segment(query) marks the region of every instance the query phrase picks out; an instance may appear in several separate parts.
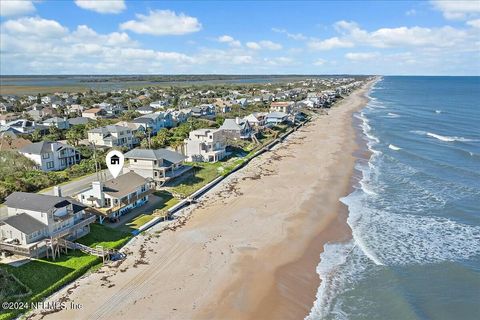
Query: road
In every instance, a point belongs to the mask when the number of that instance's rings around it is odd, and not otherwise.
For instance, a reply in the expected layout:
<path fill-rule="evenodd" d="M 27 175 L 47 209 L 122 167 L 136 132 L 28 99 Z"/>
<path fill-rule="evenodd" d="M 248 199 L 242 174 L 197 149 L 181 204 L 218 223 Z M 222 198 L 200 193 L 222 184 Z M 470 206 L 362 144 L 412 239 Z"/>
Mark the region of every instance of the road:
<path fill-rule="evenodd" d="M 76 194 L 80 191 L 90 186 L 93 181 L 98 180 L 97 174 L 90 174 L 79 179 L 71 181 L 61 185 L 62 196 L 72 196 Z M 98 173 L 101 175 L 103 181 L 107 180 L 112 178 L 112 177 L 108 170 L 103 170 Z M 39 193 L 49 195 L 53 195 L 53 187 Z"/>

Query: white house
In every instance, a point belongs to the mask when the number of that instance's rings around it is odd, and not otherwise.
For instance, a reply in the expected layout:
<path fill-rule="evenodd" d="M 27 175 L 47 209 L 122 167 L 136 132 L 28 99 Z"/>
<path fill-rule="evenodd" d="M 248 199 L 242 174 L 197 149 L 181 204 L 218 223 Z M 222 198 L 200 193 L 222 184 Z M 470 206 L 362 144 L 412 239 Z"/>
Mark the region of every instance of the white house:
<path fill-rule="evenodd" d="M 156 186 L 161 186 L 166 181 L 180 175 L 188 169 L 183 166 L 185 156 L 177 152 L 166 149 L 158 149 L 154 150 L 150 149 L 141 149 L 137 148 L 125 153 L 125 159 L 129 161 L 128 170 L 136 173 L 145 178 L 148 178 L 154 181 Z"/>
<path fill-rule="evenodd" d="M 137 142 L 136 138 L 134 137 L 131 128 L 115 125 L 108 125 L 108 126 L 96 128 L 88 131 L 88 141 L 93 144 L 97 146 L 116 147 L 121 147 L 132 148 Z"/>
<path fill-rule="evenodd" d="M 262 112 L 254 112 L 243 118 L 243 119 L 247 121 L 255 128 L 259 128 L 265 125 L 265 117 L 266 113 Z"/>
<path fill-rule="evenodd" d="M 159 101 L 152 102 L 150 103 L 150 107 L 154 108 L 155 109 L 162 109 L 167 107 L 168 106 L 168 102 L 166 101 L 159 100 Z"/>
<path fill-rule="evenodd" d="M 270 111 L 273 112 L 282 112 L 288 114 L 293 112 L 293 110 L 294 102 L 289 101 L 287 102 L 272 102 L 270 106 Z"/>
<path fill-rule="evenodd" d="M 45 195 L 33 193 L 19 192 L 15 192 L 9 195 L 4 203 L 7 209 L 7 217 L 0 221 L 0 249 L 14 253 L 32 257 L 42 255 L 46 252 L 47 248 L 45 240 L 53 238 L 65 238 L 72 241 L 89 233 L 90 229 L 90 224 L 96 220 L 96 216 L 90 216 L 85 213 L 85 206 L 78 202 L 69 198 L 61 197 L 59 188 L 56 188 L 56 196 Z"/>
<path fill-rule="evenodd" d="M 69 145 L 58 142 L 46 141 L 40 141 L 42 142 L 33 143 L 26 146 L 19 150 L 18 152 L 35 162 L 41 171 L 56 171 L 65 169 L 79 162 L 80 160 L 80 153 L 74 148 Z"/>
<path fill-rule="evenodd" d="M 237 117 L 234 119 L 226 119 L 222 125 L 219 129 L 224 131 L 224 134 L 227 139 L 235 139 L 233 140 L 242 139 L 247 139 L 251 138 L 252 130 L 251 126 L 248 121 Z"/>
<path fill-rule="evenodd" d="M 50 127 L 50 126 L 54 126 L 58 128 L 59 129 L 68 129 L 70 126 L 70 124 L 67 118 L 66 117 L 62 118 L 58 117 L 54 117 L 47 119 L 42 122 L 43 125 Z"/>
<path fill-rule="evenodd" d="M 132 209 L 141 206 L 147 202 L 151 191 L 149 182 L 142 176 L 134 172 L 129 172 L 112 179 L 104 182 L 100 181 L 93 181 L 91 187 L 78 193 L 77 198 L 83 204 L 96 208 L 96 212 L 100 217 L 100 222 L 103 222 L 104 218 L 117 218 L 127 213 Z"/>
<path fill-rule="evenodd" d="M 217 129 L 199 129 L 190 132 L 188 138 L 184 140 L 185 154 L 187 158 L 187 161 L 196 162 L 215 162 L 224 158 L 226 154 L 226 138 L 223 130 Z"/>
<path fill-rule="evenodd" d="M 265 122 L 267 125 L 272 124 L 279 124 L 284 122 L 287 121 L 289 115 L 283 112 L 271 112 L 265 116 Z"/>

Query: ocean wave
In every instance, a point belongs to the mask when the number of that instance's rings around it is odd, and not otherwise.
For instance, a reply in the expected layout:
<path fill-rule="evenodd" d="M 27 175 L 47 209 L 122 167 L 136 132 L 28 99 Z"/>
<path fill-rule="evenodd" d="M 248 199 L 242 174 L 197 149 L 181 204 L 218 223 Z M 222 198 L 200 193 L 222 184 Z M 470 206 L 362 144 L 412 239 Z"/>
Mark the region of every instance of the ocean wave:
<path fill-rule="evenodd" d="M 440 110 L 435 110 L 435 113 L 439 114 L 443 112 Z"/>
<path fill-rule="evenodd" d="M 397 118 L 401 116 L 395 113 L 389 112 L 387 115 L 388 118 Z"/>
<path fill-rule="evenodd" d="M 361 279 L 363 273 L 369 264 L 368 261 L 353 240 L 345 243 L 328 243 L 324 246 L 324 250 L 320 257 L 320 262 L 316 269 L 321 280 L 321 284 L 317 291 L 316 300 L 309 314 L 304 320 L 314 320 L 330 318 L 341 320 L 348 319 L 348 315 L 341 310 L 342 301 L 336 300 L 337 296 L 351 289 L 353 283 Z"/>
<path fill-rule="evenodd" d="M 454 141 L 463 142 L 472 142 L 477 141 L 479 140 L 462 137 L 452 136 L 445 136 L 429 132 L 418 130 L 414 130 L 410 132 L 421 135 L 425 135 L 445 142 L 456 142 Z"/>
<path fill-rule="evenodd" d="M 403 149 L 392 144 L 389 144 L 389 149 L 396 151 Z"/>

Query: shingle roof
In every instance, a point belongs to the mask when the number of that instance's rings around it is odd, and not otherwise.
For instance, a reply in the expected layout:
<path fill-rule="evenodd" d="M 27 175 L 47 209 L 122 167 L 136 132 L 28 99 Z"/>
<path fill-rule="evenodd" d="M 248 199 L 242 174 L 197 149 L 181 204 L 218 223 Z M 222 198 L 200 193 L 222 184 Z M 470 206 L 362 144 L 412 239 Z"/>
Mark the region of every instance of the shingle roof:
<path fill-rule="evenodd" d="M 52 151 L 51 146 L 52 144 L 56 143 L 60 146 L 55 150 L 57 151 L 63 148 L 69 147 L 72 148 L 71 146 L 57 142 L 47 141 L 40 141 L 42 142 L 33 143 L 26 146 L 19 150 L 20 152 L 41 155 L 39 154 L 47 153 Z"/>
<path fill-rule="evenodd" d="M 130 151 L 125 154 L 125 158 L 130 159 L 147 159 L 158 160 L 163 159 L 171 163 L 179 163 L 185 160 L 185 156 L 179 153 L 166 149 L 158 149 L 154 150 L 150 149 L 138 149 L 138 148 Z"/>
<path fill-rule="evenodd" d="M 127 130 L 131 130 L 127 127 L 126 127 L 115 125 L 107 125 L 109 126 L 101 127 L 89 130 L 89 132 L 96 133 L 109 134 L 107 133 L 118 132 Z"/>
<path fill-rule="evenodd" d="M 72 125 L 76 125 L 85 124 L 89 122 L 89 118 L 83 117 L 74 117 L 76 118 L 72 118 L 68 119 L 69 124 Z"/>
<path fill-rule="evenodd" d="M 106 181 L 104 185 L 103 191 L 109 195 L 116 198 L 120 198 L 125 196 L 135 191 L 135 190 L 146 182 L 146 179 L 132 171 L 128 172 L 128 173 L 121 175 L 116 178 Z"/>
<path fill-rule="evenodd" d="M 10 216 L 1 222 L 9 225 L 18 230 L 26 234 L 31 234 L 34 232 L 42 230 L 46 228 L 46 225 L 25 213 L 21 213 L 21 214 Z"/>
<path fill-rule="evenodd" d="M 271 112 L 266 115 L 266 118 L 283 118 L 289 116 L 285 113 L 281 112 Z"/>
<path fill-rule="evenodd" d="M 15 192 L 7 196 L 4 204 L 9 207 L 20 209 L 44 212 L 64 207 L 70 204 L 73 204 L 78 206 L 85 207 L 85 206 L 78 202 L 72 199 L 64 197 L 59 197 L 55 196 L 23 192 Z"/>

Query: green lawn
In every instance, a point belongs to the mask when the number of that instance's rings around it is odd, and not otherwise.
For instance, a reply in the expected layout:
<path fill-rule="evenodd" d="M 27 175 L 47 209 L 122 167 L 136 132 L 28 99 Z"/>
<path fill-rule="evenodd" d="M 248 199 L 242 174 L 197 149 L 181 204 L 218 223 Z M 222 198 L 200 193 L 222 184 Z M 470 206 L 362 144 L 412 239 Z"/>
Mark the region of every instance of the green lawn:
<path fill-rule="evenodd" d="M 143 213 L 137 216 L 126 222 L 122 225 L 116 228 L 116 230 L 121 230 L 121 231 L 130 233 L 138 229 L 142 226 L 150 221 L 155 218 L 152 211 L 147 213 Z M 161 198 L 161 202 L 153 209 L 166 210 L 178 203 L 179 199 L 175 198 L 170 192 L 163 190 L 159 191 L 155 191 L 154 195 Z"/>
<path fill-rule="evenodd" d="M 102 261 L 99 257 L 88 255 L 78 251 L 69 251 L 68 254 L 63 254 L 54 261 L 50 259 L 42 259 L 34 260 L 24 265 L 18 267 L 14 267 L 0 263 L 0 269 L 16 277 L 22 283 L 30 289 L 32 293 L 29 297 L 20 299 L 23 301 L 37 301 L 51 294 L 63 286 L 73 281 L 91 269 L 98 266 Z M 97 245 L 101 245 L 108 248 L 119 248 L 132 238 L 131 234 L 96 224 L 91 224 L 91 233 L 77 240 L 77 242 L 93 247 Z M 0 320 L 11 319 L 20 313 L 6 313 L 0 310 Z"/>
<path fill-rule="evenodd" d="M 169 191 L 182 197 L 186 197 L 199 189 L 204 186 L 211 181 L 223 174 L 223 167 L 227 162 L 217 162 L 215 163 L 196 163 L 193 169 L 188 172 L 182 177 L 175 180 L 172 184 L 167 187 Z"/>

